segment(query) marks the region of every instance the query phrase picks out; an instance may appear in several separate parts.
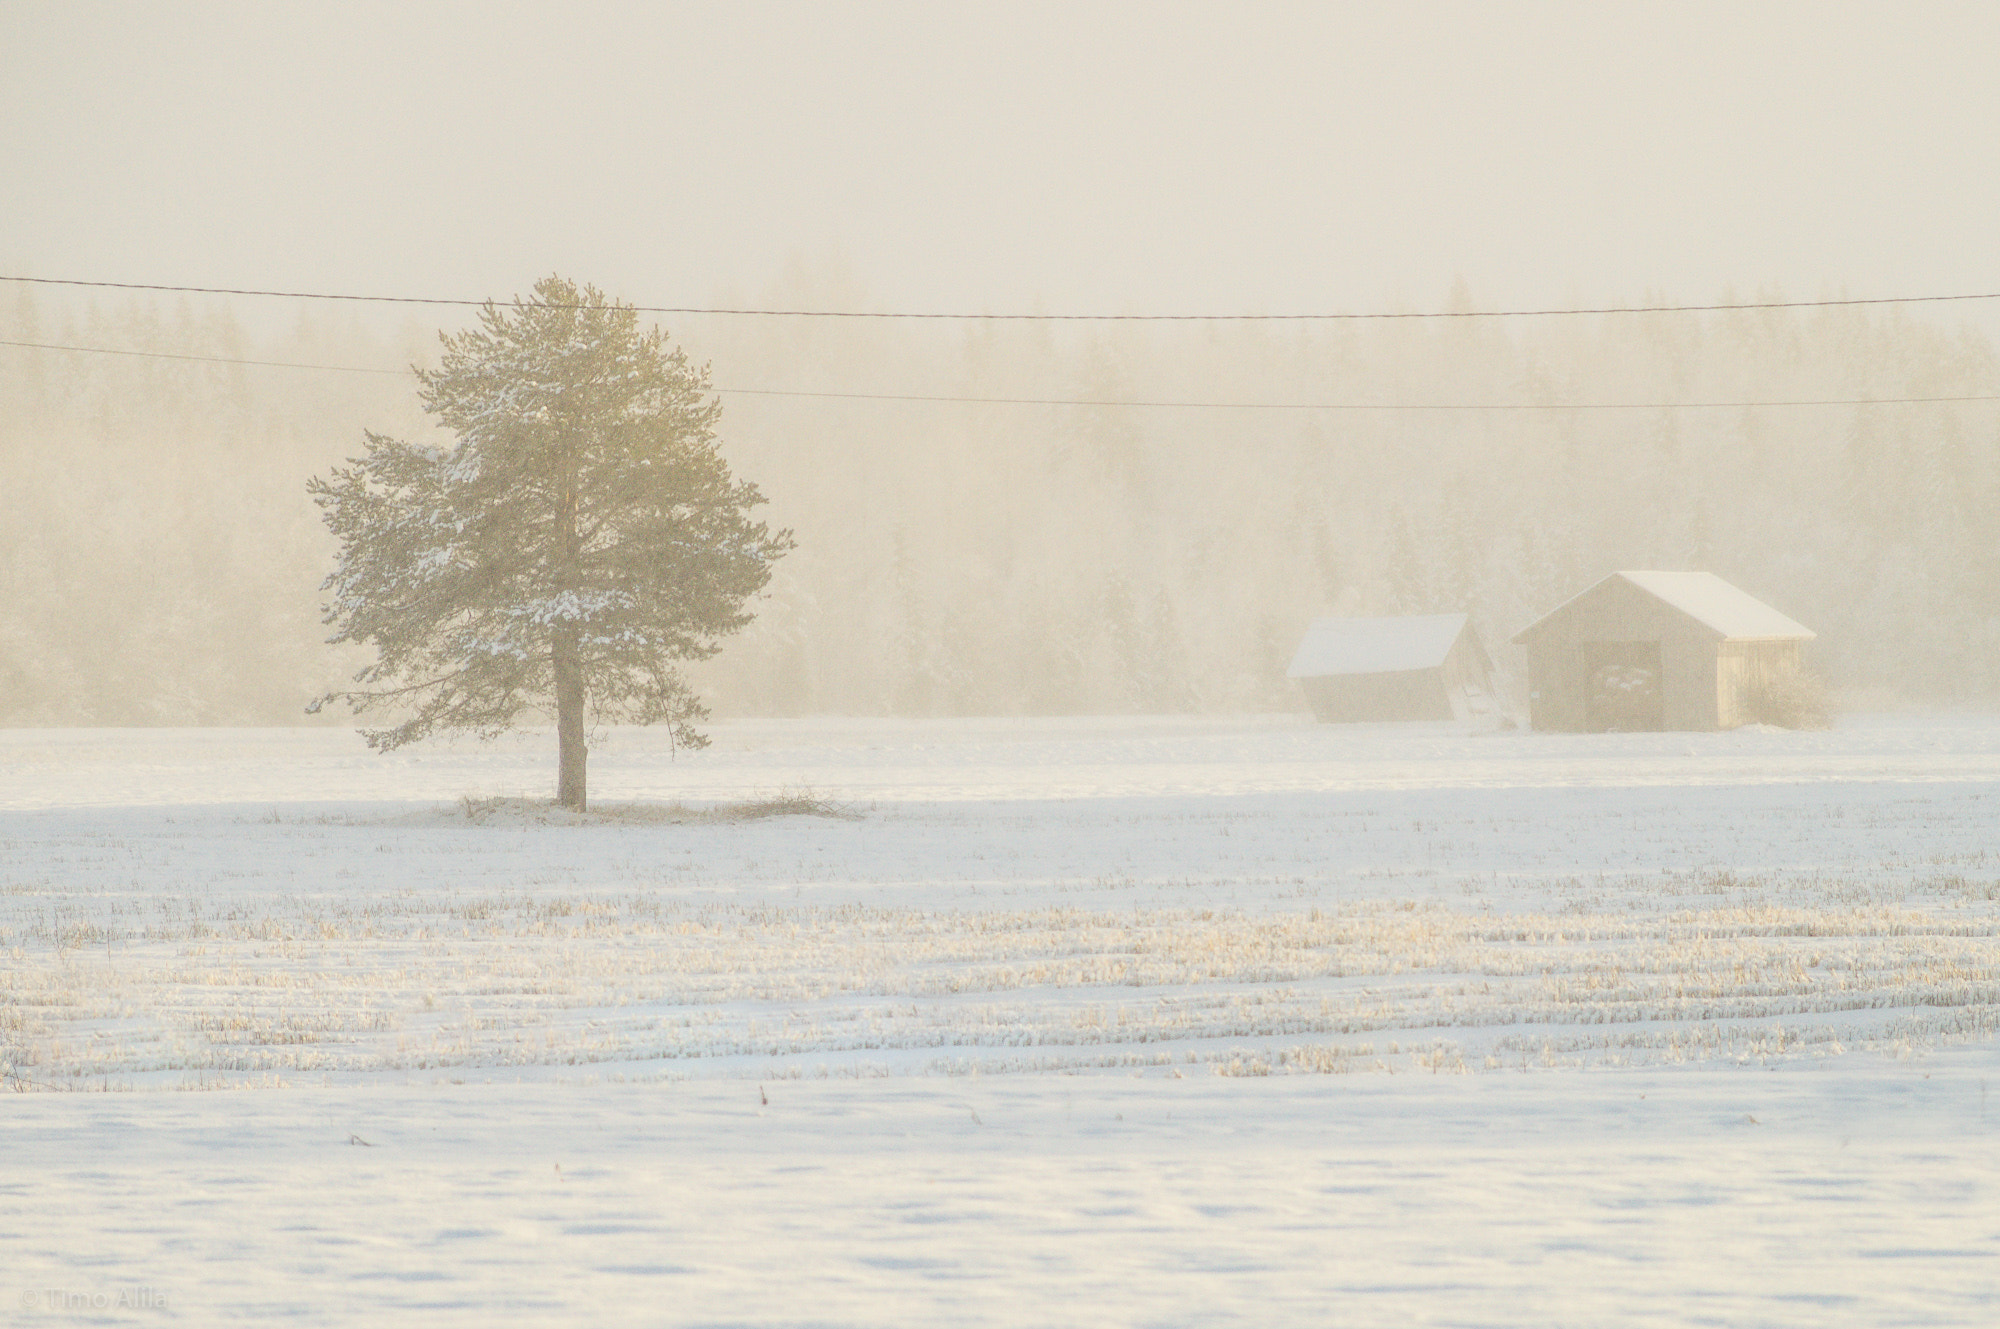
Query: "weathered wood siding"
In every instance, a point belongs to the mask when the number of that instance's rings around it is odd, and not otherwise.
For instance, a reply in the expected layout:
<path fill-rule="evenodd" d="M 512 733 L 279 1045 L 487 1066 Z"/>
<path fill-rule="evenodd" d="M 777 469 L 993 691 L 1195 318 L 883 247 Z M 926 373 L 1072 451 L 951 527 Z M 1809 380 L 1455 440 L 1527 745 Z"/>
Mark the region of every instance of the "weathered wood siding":
<path fill-rule="evenodd" d="M 1454 711 L 1442 669 L 1430 669 L 1369 674 L 1306 678 L 1300 680 L 1317 720 L 1336 723 L 1454 719 Z"/>
<path fill-rule="evenodd" d="M 1801 643 L 1789 640 L 1723 642 L 1718 649 L 1718 711 L 1720 727 L 1729 728 L 1755 722 L 1763 718 L 1757 712 L 1757 696 L 1773 679 L 1786 672 L 1799 670 L 1802 659 Z"/>
<path fill-rule="evenodd" d="M 1535 729 L 1576 732 L 1590 729 L 1591 643 L 1657 643 L 1659 653 L 1661 728 L 1668 730 L 1714 730 L 1722 723 L 1718 708 L 1718 634 L 1629 582 L 1621 579 L 1607 581 L 1546 622 L 1525 642 L 1529 658 L 1531 723 Z"/>

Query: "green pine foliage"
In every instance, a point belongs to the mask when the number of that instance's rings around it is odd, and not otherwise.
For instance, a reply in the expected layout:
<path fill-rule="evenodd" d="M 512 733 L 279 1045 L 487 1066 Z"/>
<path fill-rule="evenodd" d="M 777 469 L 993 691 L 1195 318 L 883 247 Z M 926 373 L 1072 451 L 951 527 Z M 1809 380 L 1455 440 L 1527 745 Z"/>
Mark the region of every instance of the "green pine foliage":
<path fill-rule="evenodd" d="M 749 516 L 764 499 L 754 485 L 734 478 L 717 445 L 719 411 L 707 378 L 665 334 L 594 288 L 551 276 L 509 307 L 487 303 L 474 329 L 443 336 L 440 364 L 417 373 L 423 408 L 457 440 L 443 448 L 367 433 L 367 454 L 310 481 L 310 490 L 340 548 L 335 569 L 323 585 L 331 641 L 371 647 L 377 657 L 355 675 L 355 689 L 327 693 L 313 706 L 344 699 L 359 713 L 388 710 L 395 722 L 365 732 L 373 747 L 387 750 L 442 731 L 497 735 L 531 713 L 554 713 L 562 728 L 573 690 L 594 723 L 666 723 L 680 744 L 704 745 L 695 724 L 708 714 L 678 666 L 713 656 L 721 639 L 750 623 L 749 604 L 794 541 Z"/>

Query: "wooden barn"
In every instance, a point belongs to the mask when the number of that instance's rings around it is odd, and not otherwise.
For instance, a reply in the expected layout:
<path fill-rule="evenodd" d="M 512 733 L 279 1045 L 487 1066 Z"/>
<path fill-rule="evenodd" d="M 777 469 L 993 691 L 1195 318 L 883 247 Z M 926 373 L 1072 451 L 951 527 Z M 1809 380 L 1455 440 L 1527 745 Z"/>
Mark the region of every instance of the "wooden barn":
<path fill-rule="evenodd" d="M 1527 647 L 1532 725 L 1534 729 L 1579 732 L 1727 729 L 1756 720 L 1755 699 L 1760 687 L 1785 671 L 1799 669 L 1801 645 L 1816 634 L 1720 578 L 1705 572 L 1627 571 L 1609 575 L 1520 632 L 1512 640 Z"/>
<path fill-rule="evenodd" d="M 1319 619 L 1310 625 L 1286 673 L 1301 684 L 1317 719 L 1323 722 L 1401 721 L 1466 719 L 1492 711 L 1491 663 L 1465 613 L 1427 616 Z"/>

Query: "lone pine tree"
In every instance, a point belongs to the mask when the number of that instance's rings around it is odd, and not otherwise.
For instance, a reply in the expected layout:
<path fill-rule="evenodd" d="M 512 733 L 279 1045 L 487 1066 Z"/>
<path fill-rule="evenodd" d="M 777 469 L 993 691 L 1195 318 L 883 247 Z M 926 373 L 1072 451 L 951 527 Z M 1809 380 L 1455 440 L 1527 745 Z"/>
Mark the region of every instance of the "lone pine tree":
<path fill-rule="evenodd" d="M 666 723 L 682 745 L 706 745 L 694 724 L 707 715 L 676 663 L 707 658 L 753 617 L 745 607 L 794 541 L 748 515 L 764 499 L 753 484 L 732 478 L 714 432 L 721 409 L 700 369 L 657 328 L 641 329 L 636 312 L 594 289 L 551 276 L 509 307 L 486 303 L 473 330 L 440 336 L 445 350 L 437 368 L 417 371 L 423 407 L 457 438 L 447 449 L 416 445 L 368 432 L 366 454 L 308 485 L 340 547 L 336 567 L 323 583 L 331 641 L 374 646 L 377 659 L 354 676 L 358 688 L 321 696 L 309 709 L 342 699 L 358 714 L 388 707 L 401 722 L 364 733 L 372 747 L 385 751 L 442 731 L 497 736 L 529 713 L 554 714 L 559 739 L 558 803 L 582 811 L 586 801 L 586 722 Z"/>

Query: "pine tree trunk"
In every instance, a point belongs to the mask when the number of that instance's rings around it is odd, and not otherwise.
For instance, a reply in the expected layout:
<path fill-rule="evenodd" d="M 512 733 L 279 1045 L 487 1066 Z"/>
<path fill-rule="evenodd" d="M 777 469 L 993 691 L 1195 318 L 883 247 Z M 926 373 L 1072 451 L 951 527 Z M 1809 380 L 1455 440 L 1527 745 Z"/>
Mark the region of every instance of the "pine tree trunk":
<path fill-rule="evenodd" d="M 573 633 L 559 633 L 554 647 L 553 666 L 555 681 L 559 759 L 558 804 L 577 813 L 586 810 L 586 749 L 584 715 L 585 688 Z"/>
<path fill-rule="evenodd" d="M 556 697 L 559 756 L 558 804 L 578 813 L 586 811 L 586 749 L 584 723 L 585 686 L 576 628 L 567 626 L 554 632 L 552 664 Z M 565 591 L 576 590 L 581 549 L 578 515 L 578 488 L 573 455 L 565 459 L 569 468 L 557 516 L 558 551 L 560 584 Z"/>

